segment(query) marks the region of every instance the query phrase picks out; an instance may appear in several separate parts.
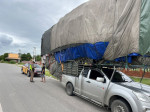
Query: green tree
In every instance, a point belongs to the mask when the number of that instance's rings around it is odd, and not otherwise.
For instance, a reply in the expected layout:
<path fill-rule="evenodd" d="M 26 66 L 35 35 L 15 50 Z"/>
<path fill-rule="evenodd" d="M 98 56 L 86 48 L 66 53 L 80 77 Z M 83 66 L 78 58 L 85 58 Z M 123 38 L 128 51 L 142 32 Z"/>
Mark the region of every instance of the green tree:
<path fill-rule="evenodd" d="M 21 57 L 21 61 L 27 61 L 27 55 L 26 54 L 22 54 Z"/>
<path fill-rule="evenodd" d="M 4 59 L 8 57 L 8 53 L 4 53 L 3 60 L 7 61 L 5 60 L 7 59 Z"/>
<path fill-rule="evenodd" d="M 3 60 L 4 60 L 4 55 L 1 55 L 0 57 L 0 61 Z"/>
<path fill-rule="evenodd" d="M 32 57 L 30 53 L 25 54 L 25 53 L 21 55 L 21 61 L 29 61 L 33 58 Z"/>
<path fill-rule="evenodd" d="M 36 56 L 36 61 L 41 61 L 41 56 L 39 55 Z"/>
<path fill-rule="evenodd" d="M 27 53 L 26 58 L 27 56 L 27 61 L 29 61 L 33 58 L 32 57 L 30 53 Z"/>

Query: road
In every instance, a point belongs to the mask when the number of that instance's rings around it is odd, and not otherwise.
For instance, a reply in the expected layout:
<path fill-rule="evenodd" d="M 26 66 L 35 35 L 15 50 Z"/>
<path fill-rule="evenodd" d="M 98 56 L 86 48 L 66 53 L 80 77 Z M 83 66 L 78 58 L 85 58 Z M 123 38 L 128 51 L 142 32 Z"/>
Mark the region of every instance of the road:
<path fill-rule="evenodd" d="M 8 64 L 4 64 L 0 63 L 0 111 L 7 112 L 108 112 L 107 110 L 99 107 L 79 97 L 75 96 L 69 96 L 65 93 L 65 89 L 63 87 L 60 83 L 60 82 L 53 79 L 48 78 L 46 82 L 46 83 L 39 82 L 41 81 L 40 77 L 35 77 L 34 79 L 34 83 L 29 82 L 29 77 L 23 74 L 21 74 L 20 68 L 15 65 Z"/>

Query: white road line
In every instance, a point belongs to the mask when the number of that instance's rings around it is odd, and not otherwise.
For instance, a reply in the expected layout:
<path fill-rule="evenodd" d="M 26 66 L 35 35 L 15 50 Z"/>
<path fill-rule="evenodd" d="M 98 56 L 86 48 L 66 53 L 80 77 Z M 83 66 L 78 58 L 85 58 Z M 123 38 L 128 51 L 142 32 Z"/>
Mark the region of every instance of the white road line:
<path fill-rule="evenodd" d="M 1 104 L 0 105 L 0 112 L 3 112 Z"/>

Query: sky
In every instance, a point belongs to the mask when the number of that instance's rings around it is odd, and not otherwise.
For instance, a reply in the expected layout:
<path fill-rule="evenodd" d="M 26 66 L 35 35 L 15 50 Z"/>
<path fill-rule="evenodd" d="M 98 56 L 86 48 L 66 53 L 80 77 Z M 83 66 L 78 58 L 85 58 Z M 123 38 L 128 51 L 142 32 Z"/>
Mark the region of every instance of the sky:
<path fill-rule="evenodd" d="M 75 8 L 88 0 L 0 0 L 0 55 L 4 54 L 5 53 L 19 53 L 19 49 L 20 50 L 22 54 L 30 52 L 29 53 L 33 54 L 33 47 L 36 47 L 36 54 L 41 54 L 41 40 L 42 34 L 52 26 L 58 22 L 60 18 L 64 16 L 68 13 Z"/>

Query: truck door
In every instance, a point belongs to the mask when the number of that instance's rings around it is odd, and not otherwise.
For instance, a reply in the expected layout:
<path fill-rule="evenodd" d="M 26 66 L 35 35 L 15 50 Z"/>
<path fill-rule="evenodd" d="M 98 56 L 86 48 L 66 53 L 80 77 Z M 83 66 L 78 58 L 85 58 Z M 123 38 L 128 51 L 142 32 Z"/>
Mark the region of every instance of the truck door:
<path fill-rule="evenodd" d="M 104 78 L 103 74 L 99 71 L 95 70 L 90 70 L 89 75 L 85 81 L 84 83 L 86 87 L 85 86 L 86 90 L 86 94 L 87 93 L 89 98 L 99 102 L 102 102 L 103 100 L 103 99 L 107 85 L 106 81 L 105 83 L 96 81 L 97 77 L 99 77 Z"/>
<path fill-rule="evenodd" d="M 88 97 L 88 95 L 87 91 L 88 85 L 87 86 L 86 81 L 89 79 L 87 78 L 90 71 L 88 70 L 90 69 L 84 69 L 82 72 L 82 74 L 80 74 L 79 79 L 80 93 L 80 95 L 84 95 L 84 96 Z"/>

